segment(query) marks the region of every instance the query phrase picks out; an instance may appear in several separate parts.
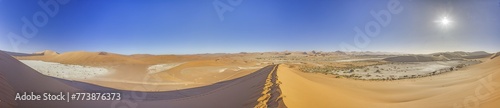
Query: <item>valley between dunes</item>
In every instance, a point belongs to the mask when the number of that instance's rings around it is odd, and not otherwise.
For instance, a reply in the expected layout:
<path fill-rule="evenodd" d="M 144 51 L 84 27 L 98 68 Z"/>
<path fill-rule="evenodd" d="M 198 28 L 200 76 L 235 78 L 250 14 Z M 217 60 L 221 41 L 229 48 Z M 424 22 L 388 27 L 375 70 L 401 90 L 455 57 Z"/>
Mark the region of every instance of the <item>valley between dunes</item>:
<path fill-rule="evenodd" d="M 117 101 L 86 101 L 70 103 L 62 102 L 20 101 L 12 100 L 16 93 L 25 91 L 42 92 L 82 92 L 118 92 L 129 96 L 139 93 L 148 95 L 135 102 L 142 107 L 158 107 L 165 105 L 172 107 L 209 108 L 261 107 L 296 108 L 500 108 L 500 59 L 498 53 L 489 58 L 483 58 L 480 64 L 468 66 L 459 70 L 425 77 L 396 80 L 360 80 L 338 77 L 334 75 L 303 72 L 295 66 L 298 63 L 268 60 L 263 62 L 253 58 L 265 56 L 274 57 L 279 53 L 245 54 L 211 54 L 189 55 L 123 55 L 101 52 L 73 52 L 60 54 L 46 50 L 37 56 L 18 56 L 14 57 L 0 51 L 0 86 L 0 98 L 2 102 L 0 106 L 11 107 L 30 107 L 39 106 L 64 107 L 110 107 Z M 67 79 L 54 76 L 44 75 L 44 73 L 22 63 L 25 60 L 40 60 L 46 62 L 63 63 L 59 65 L 70 67 L 76 65 L 98 67 L 107 69 L 108 74 L 104 74 L 100 76 L 80 78 L 72 77 Z M 355 61 L 346 63 L 356 63 L 360 65 L 374 61 Z M 311 57 L 315 59 L 324 59 L 320 57 Z M 316 65 L 313 61 L 308 64 Z M 339 57 L 337 54 L 332 57 Z"/>
<path fill-rule="evenodd" d="M 472 66 L 462 70 L 423 78 L 388 81 L 366 81 L 347 79 L 339 79 L 329 75 L 309 73 L 305 73 L 290 68 L 286 65 L 280 65 L 278 71 L 278 80 L 282 83 L 280 86 L 284 103 L 291 108 L 306 108 L 310 107 L 319 108 L 500 108 L 500 57 L 487 61 L 481 64 Z"/>

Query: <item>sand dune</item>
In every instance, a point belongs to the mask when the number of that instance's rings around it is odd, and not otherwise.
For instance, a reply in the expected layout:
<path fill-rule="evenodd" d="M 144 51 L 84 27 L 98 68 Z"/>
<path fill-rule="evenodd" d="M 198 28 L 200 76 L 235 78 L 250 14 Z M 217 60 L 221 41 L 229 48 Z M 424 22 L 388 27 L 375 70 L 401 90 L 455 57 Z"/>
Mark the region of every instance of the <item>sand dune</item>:
<path fill-rule="evenodd" d="M 13 107 L 18 105 L 17 101 L 11 100 L 15 98 L 15 93 L 16 93 L 13 88 L 9 83 L 2 73 L 0 73 L 0 98 L 1 102 L 0 103 L 0 107 L 5 108 L 13 108 Z"/>
<path fill-rule="evenodd" d="M 94 65 L 92 66 L 103 65 L 134 64 L 147 64 L 147 62 L 142 61 L 133 59 L 124 55 L 110 53 L 104 52 L 83 52 L 85 51 L 70 52 L 59 54 L 56 53 L 52 51 L 46 51 L 42 52 L 45 55 L 41 56 L 29 56 L 15 57 L 22 60 L 40 60 L 50 62 L 54 62 L 66 64 L 87 65 Z"/>
<path fill-rule="evenodd" d="M 490 57 L 490 59 L 494 59 L 499 56 L 500 56 L 500 52 L 499 52 L 495 54 Z"/>
<path fill-rule="evenodd" d="M 0 105 L 1 108 L 18 107 L 22 108 L 27 107 L 67 108 L 80 108 L 122 107 L 134 107 L 157 108 L 171 107 L 174 108 L 234 108 L 255 107 L 258 103 L 258 98 L 262 96 L 263 90 L 266 80 L 273 70 L 275 66 L 269 66 L 244 76 L 230 80 L 220 82 L 206 86 L 174 91 L 156 92 L 144 92 L 121 90 L 99 86 L 87 83 L 66 80 L 43 75 L 30 68 L 17 60 L 0 51 L 0 86 L 0 98 L 2 101 Z M 71 102 L 61 101 L 13 101 L 12 94 L 24 91 L 32 91 L 36 93 L 55 93 L 63 91 L 66 92 L 84 92 L 82 93 L 93 92 L 101 93 L 104 92 L 112 92 L 123 94 L 123 99 L 119 101 L 75 101 Z M 143 85 L 135 87 L 143 88 L 148 87 Z M 134 106 L 129 106 L 131 102 Z"/>
<path fill-rule="evenodd" d="M 333 75 L 306 73 L 300 71 L 287 65 L 271 66 L 264 67 L 259 70 L 257 64 L 270 61 L 257 62 L 231 58 L 235 56 L 241 56 L 245 54 L 227 55 L 193 55 L 185 56 L 163 55 L 133 55 L 129 56 L 103 52 L 77 52 L 39 56 L 17 57 L 19 59 L 40 59 L 50 61 L 55 61 L 72 64 L 108 66 L 116 71 L 109 75 L 100 77 L 104 79 L 73 81 L 43 75 L 4 53 L 0 51 L 0 101 L 0 107 L 69 107 L 73 108 L 84 107 L 112 107 L 124 102 L 132 102 L 140 107 L 153 108 L 157 107 L 192 108 L 222 108 L 259 107 L 322 108 L 364 108 L 368 107 L 395 108 L 465 108 L 469 107 L 490 108 L 500 108 L 500 79 L 500 66 L 500 58 L 482 59 L 483 63 L 463 68 L 457 71 L 421 78 L 390 81 L 366 81 L 338 78 Z M 121 101 L 101 101 L 61 102 L 13 101 L 12 94 L 24 91 L 47 92 L 67 91 L 72 92 L 118 92 L 129 97 Z M 441 55 L 437 56 L 410 56 L 411 60 L 419 61 L 440 60 L 447 57 Z M 143 93 L 145 97 L 133 98 L 129 96 Z M 148 68 L 154 65 L 155 73 L 149 73 Z M 462 57 L 469 53 L 455 53 Z M 87 58 L 90 62 L 84 62 Z M 178 65 L 169 64 L 182 63 Z"/>
<path fill-rule="evenodd" d="M 54 56 L 60 54 L 56 52 L 51 50 L 45 50 L 43 51 L 33 53 L 33 55 L 37 55 L 50 56 Z"/>
<path fill-rule="evenodd" d="M 143 83 L 137 83 L 146 81 L 142 80 L 147 77 L 153 77 L 158 81 L 146 82 L 153 84 L 177 84 L 174 86 L 166 85 L 150 90 L 142 89 L 139 91 L 163 91 L 183 89 L 209 85 L 218 82 L 232 79 L 244 76 L 263 67 L 258 65 L 258 68 L 250 68 L 246 69 L 248 67 L 255 67 L 255 62 L 238 59 L 233 59 L 239 55 L 210 54 L 204 55 L 149 55 L 145 54 L 127 55 L 116 54 L 107 52 L 83 52 L 85 51 L 70 52 L 59 54 L 52 51 L 49 50 L 40 52 L 35 56 L 18 56 L 17 59 L 24 60 L 38 60 L 46 62 L 52 62 L 67 65 L 78 65 L 88 67 L 94 67 L 105 68 L 113 72 L 103 76 L 101 75 L 97 78 L 88 79 L 93 75 L 81 76 L 84 78 L 74 79 L 72 80 L 76 80 L 122 90 L 132 90 L 131 88 Z M 62 78 L 63 77 L 56 76 L 60 74 L 51 74 L 51 76 Z M 186 73 L 199 73 L 197 74 L 184 74 Z M 243 67 L 244 69 L 240 69 L 237 67 Z"/>
<path fill-rule="evenodd" d="M 500 107 L 500 76 L 500 59 L 497 58 L 481 64 L 469 67 L 463 70 L 429 77 L 414 79 L 391 81 L 364 81 L 345 79 L 339 79 L 332 76 L 319 74 L 305 73 L 289 68 L 285 65 L 279 67 L 278 72 L 278 78 L 282 83 L 280 86 L 284 96 L 284 103 L 291 108 L 303 108 L 307 107 L 324 108 L 370 108 L 374 107 L 387 108 L 464 108 L 469 107 L 492 108 L 496 108 Z"/>

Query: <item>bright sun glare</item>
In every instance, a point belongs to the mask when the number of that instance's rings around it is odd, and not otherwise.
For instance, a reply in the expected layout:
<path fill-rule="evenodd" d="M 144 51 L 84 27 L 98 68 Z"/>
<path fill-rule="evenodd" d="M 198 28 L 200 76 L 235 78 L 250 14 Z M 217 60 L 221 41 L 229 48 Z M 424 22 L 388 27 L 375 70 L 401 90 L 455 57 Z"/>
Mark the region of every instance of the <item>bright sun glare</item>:
<path fill-rule="evenodd" d="M 452 25 L 450 24 L 454 21 L 450 20 L 450 18 L 446 16 L 445 17 L 441 17 L 440 19 L 435 21 L 436 23 L 440 25 L 440 26 L 444 28 L 447 28 Z"/>
<path fill-rule="evenodd" d="M 449 25 L 450 21 L 447 17 L 443 17 L 441 20 L 441 24 L 445 26 Z"/>

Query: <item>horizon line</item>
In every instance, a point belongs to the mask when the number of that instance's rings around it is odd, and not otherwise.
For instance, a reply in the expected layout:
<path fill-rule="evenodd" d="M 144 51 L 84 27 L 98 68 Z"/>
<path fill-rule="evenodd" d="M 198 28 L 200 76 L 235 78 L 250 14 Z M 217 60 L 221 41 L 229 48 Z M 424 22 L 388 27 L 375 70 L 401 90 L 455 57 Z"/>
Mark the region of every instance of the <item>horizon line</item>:
<path fill-rule="evenodd" d="M 283 52 L 314 52 L 312 51 L 320 52 L 324 52 L 328 53 L 335 52 L 339 52 L 337 51 L 348 53 L 381 53 L 402 54 L 431 54 L 436 53 L 457 52 L 478 52 L 495 53 L 500 52 L 500 51 L 494 52 L 492 52 L 481 50 L 468 51 L 464 50 L 444 51 L 426 52 L 417 53 L 413 52 L 405 52 L 385 51 L 376 51 L 372 50 L 358 51 L 343 51 L 339 50 L 331 51 L 333 50 L 328 51 L 324 50 L 311 50 L 307 51 L 299 50 L 285 50 L 277 51 L 279 50 L 273 51 L 249 51 L 229 52 L 215 52 L 195 53 L 160 53 L 162 54 L 156 53 L 157 54 L 151 53 L 124 53 L 108 51 L 98 51 L 82 50 L 64 51 L 50 50 L 46 50 L 31 52 L 23 52 L 4 50 L 0 50 L 0 51 L 16 53 L 31 54 L 39 52 L 50 51 L 56 52 L 56 53 L 60 54 L 74 52 L 104 52 L 117 54 L 124 55 L 142 55 L 140 54 L 149 55 L 191 55 L 212 54 L 230 54 L 251 53 L 267 53 L 278 52 L 276 53 Z"/>

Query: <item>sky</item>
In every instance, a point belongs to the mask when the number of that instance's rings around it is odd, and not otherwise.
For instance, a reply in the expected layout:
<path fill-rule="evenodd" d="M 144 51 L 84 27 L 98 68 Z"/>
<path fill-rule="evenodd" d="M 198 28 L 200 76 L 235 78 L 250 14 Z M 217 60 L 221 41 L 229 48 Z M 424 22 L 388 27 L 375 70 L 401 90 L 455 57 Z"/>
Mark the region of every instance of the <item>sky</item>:
<path fill-rule="evenodd" d="M 287 51 L 373 51 L 415 53 L 425 53 L 455 51 L 481 51 L 496 52 L 500 51 L 500 0 L 238 0 L 202 0 L 0 0 L 0 50 L 30 53 L 45 50 L 53 50 L 59 52 L 82 51 L 104 51 L 125 54 L 181 54 L 250 52 Z M 449 23 L 442 24 L 445 17 Z M 49 4 L 47 9 L 44 4 Z"/>

